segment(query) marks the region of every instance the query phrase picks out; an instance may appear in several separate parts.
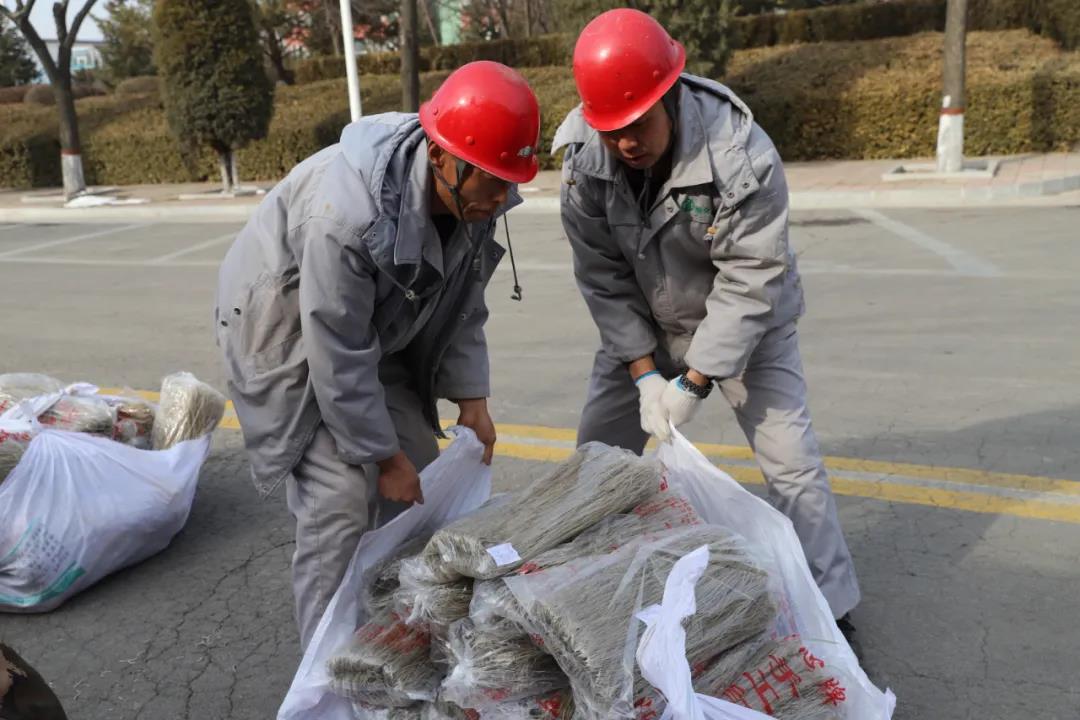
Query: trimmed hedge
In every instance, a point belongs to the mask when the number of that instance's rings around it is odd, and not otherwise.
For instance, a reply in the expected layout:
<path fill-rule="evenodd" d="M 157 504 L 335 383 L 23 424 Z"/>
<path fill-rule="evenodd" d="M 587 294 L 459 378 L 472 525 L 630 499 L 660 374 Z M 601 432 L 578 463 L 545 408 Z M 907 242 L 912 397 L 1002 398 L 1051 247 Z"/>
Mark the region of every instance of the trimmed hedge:
<path fill-rule="evenodd" d="M 1029 8 L 1030 13 L 1026 19 L 1026 25 L 1036 31 L 1053 38 L 1066 49 L 1075 50 L 1080 48 L 1080 0 L 1031 0 L 1033 7 Z"/>
<path fill-rule="evenodd" d="M 23 99 L 25 103 L 38 106 L 55 106 L 56 102 L 52 86 L 47 84 L 36 84 L 28 87 Z M 72 87 L 72 92 L 76 100 L 88 97 L 103 96 L 108 94 L 105 90 L 93 84 L 81 83 L 75 83 Z"/>
<path fill-rule="evenodd" d="M 908 38 L 894 38 L 862 43 L 837 43 L 752 49 L 735 54 L 726 82 L 748 103 L 760 124 L 772 136 L 786 160 L 933 156 L 942 90 L 941 34 L 930 33 Z M 968 38 L 965 133 L 965 155 L 975 155 L 1067 150 L 1080 142 L 1080 54 L 1063 52 L 1051 40 L 1034 36 L 1024 29 L 995 33 L 972 32 Z"/>
<path fill-rule="evenodd" d="M 787 160 L 929 156 L 934 153 L 941 88 L 941 34 L 853 43 L 829 43 L 753 49 L 734 53 L 726 82 L 745 99 Z M 965 120 L 965 149 L 968 156 L 1068 149 L 1080 141 L 1080 54 L 1061 51 L 1052 41 L 1018 30 L 998 33 L 971 33 L 968 44 L 968 110 Z M 209 151 L 201 157 L 193 174 L 182 164 L 176 143 L 169 135 L 159 101 L 150 94 L 78 100 L 88 183 L 125 184 L 216 179 L 216 160 Z M 344 82 L 335 80 L 279 89 L 269 136 L 240 151 L 239 164 L 243 180 L 273 180 L 282 177 L 299 161 L 336 140 L 349 118 Z M 40 186 L 60 184 L 60 174 L 55 109 L 22 105 L 0 106 L 0 186 Z M 548 150 L 556 127 L 578 100 L 568 66 L 522 69 L 542 104 L 542 147 Z M 369 114 L 399 108 L 400 89 L 396 75 L 366 76 L 363 85 L 364 111 Z M 422 94 L 428 97 L 448 73 L 441 71 L 422 75 Z M 541 157 L 546 168 L 556 167 L 557 161 L 545 152 Z"/>
<path fill-rule="evenodd" d="M 117 85 L 114 92 L 118 95 L 131 95 L 150 94 L 160 97 L 161 93 L 161 79 L 155 75 L 150 75 L 146 76 L 135 76 L 124 79 Z"/>
<path fill-rule="evenodd" d="M 30 85 L 22 85 L 18 86 L 10 86 L 0 87 L 0 105 L 5 104 L 19 103 L 23 102 L 26 95 L 32 86 Z"/>
<path fill-rule="evenodd" d="M 865 2 L 778 13 L 768 13 L 732 18 L 731 23 L 731 46 L 744 49 L 804 43 L 859 41 L 944 31 L 946 0 L 892 0 L 888 2 Z M 1025 28 L 1052 38 L 1067 49 L 1080 49 L 1080 0 L 969 0 L 968 31 L 990 31 Z M 570 66 L 575 34 L 553 34 L 526 39 L 512 39 L 423 48 L 420 56 L 421 71 L 451 70 L 473 60 L 495 60 L 515 67 Z M 298 61 L 295 66 L 297 83 L 307 83 L 345 77 L 344 59 L 340 57 L 315 57 Z M 396 53 L 375 53 L 358 56 L 358 70 L 363 75 L 393 74 L 400 72 L 400 56 Z"/>

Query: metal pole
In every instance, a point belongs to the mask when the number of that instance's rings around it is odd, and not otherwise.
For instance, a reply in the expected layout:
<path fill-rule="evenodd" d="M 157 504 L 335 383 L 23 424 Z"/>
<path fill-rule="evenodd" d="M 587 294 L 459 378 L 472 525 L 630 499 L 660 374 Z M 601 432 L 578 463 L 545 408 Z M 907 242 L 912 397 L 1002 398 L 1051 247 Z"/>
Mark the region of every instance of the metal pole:
<path fill-rule="evenodd" d="M 350 0 L 340 0 L 340 7 L 343 44 L 343 51 L 346 67 L 351 118 L 354 122 L 360 119 L 362 112 L 359 78 L 356 64 L 355 49 L 355 40 L 353 34 L 353 24 L 351 4 Z"/>

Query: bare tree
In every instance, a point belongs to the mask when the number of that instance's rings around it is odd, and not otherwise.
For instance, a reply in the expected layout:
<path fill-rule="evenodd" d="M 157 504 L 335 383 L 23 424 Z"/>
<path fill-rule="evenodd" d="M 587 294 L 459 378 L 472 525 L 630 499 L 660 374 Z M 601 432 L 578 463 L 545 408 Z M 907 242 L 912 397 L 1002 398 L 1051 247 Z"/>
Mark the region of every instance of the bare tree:
<path fill-rule="evenodd" d="M 97 0 L 84 0 L 69 28 L 67 21 L 69 0 L 57 0 L 52 7 L 56 30 L 56 37 L 59 44 L 57 59 L 53 59 L 44 40 L 29 18 L 37 0 L 15 0 L 15 6 L 13 10 L 0 2 L 0 12 L 17 27 L 37 56 L 52 87 L 58 110 L 64 193 L 69 198 L 86 191 L 86 186 L 83 171 L 78 123 L 72 86 L 71 57 L 73 46 L 83 23 Z"/>

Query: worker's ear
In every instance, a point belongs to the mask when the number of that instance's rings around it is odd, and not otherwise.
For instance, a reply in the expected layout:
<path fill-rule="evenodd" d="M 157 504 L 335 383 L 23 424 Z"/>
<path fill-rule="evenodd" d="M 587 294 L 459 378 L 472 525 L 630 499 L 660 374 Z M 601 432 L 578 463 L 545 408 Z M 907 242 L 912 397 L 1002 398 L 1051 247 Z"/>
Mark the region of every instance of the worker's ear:
<path fill-rule="evenodd" d="M 454 185 L 458 182 L 456 157 L 446 150 L 438 145 L 433 140 L 428 140 L 427 147 L 428 154 L 431 165 L 438 170 L 447 183 Z"/>
<path fill-rule="evenodd" d="M 432 140 L 428 140 L 427 145 L 427 150 L 430 163 L 445 174 L 445 167 L 449 154 Z"/>

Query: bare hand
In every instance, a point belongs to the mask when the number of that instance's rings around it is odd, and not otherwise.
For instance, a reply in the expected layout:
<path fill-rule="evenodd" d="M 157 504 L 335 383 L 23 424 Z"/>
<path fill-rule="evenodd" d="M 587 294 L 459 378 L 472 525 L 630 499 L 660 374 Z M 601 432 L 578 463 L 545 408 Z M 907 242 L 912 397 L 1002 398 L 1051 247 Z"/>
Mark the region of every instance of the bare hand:
<path fill-rule="evenodd" d="M 387 500 L 409 503 L 418 503 L 423 504 L 424 500 L 421 489 L 420 479 L 416 468 L 403 452 L 399 451 L 395 456 L 379 462 L 378 490 L 380 495 Z"/>
<path fill-rule="evenodd" d="M 458 425 L 469 428 L 474 431 L 477 437 L 485 446 L 483 462 L 490 465 L 493 457 L 494 448 L 497 439 L 494 423 L 488 411 L 486 399 L 480 398 L 456 401 L 460 410 Z"/>

